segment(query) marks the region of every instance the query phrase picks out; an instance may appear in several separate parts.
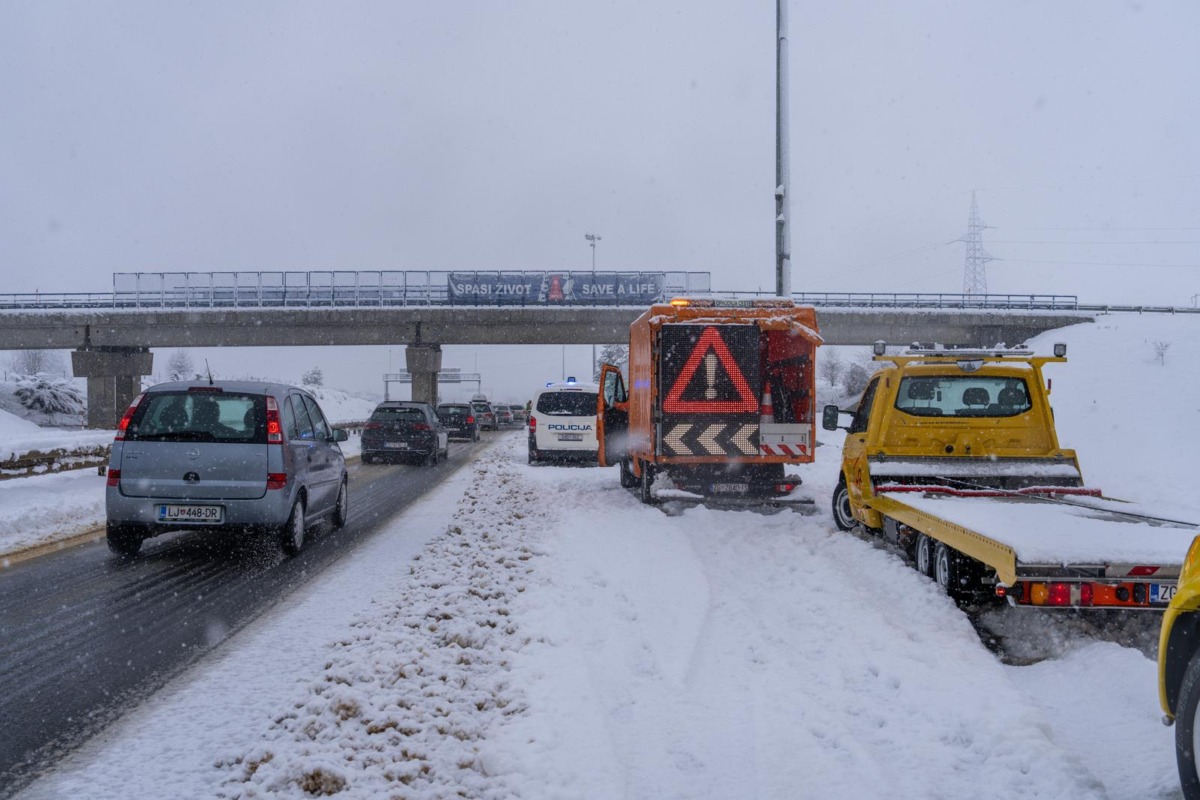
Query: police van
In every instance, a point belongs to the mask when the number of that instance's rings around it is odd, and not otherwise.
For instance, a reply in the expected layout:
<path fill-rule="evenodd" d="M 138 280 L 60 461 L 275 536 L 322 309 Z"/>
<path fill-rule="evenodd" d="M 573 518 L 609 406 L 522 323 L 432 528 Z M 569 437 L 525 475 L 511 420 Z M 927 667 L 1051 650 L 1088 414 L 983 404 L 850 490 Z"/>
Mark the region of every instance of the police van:
<path fill-rule="evenodd" d="M 597 384 L 581 383 L 571 377 L 564 381 L 547 383 L 534 399 L 528 422 L 528 456 L 530 465 L 555 460 L 596 462 L 598 446 L 596 431 Z"/>

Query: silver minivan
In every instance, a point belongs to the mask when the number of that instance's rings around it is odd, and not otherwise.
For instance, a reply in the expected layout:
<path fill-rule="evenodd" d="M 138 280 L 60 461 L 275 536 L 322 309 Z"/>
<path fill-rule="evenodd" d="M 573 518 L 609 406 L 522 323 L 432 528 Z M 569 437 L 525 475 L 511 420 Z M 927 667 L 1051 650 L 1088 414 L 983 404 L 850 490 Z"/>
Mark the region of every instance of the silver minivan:
<path fill-rule="evenodd" d="M 332 429 L 312 395 L 290 385 L 242 381 L 162 383 L 148 389 L 135 399 L 118 426 L 107 473 L 106 506 L 108 546 L 121 556 L 136 556 L 144 539 L 173 530 L 201 528 L 244 531 L 268 531 L 277 537 L 284 552 L 293 556 L 302 550 L 309 525 L 327 516 L 335 529 L 344 526 L 349 511 L 346 464 L 338 443 L 347 439 L 345 431 Z"/>

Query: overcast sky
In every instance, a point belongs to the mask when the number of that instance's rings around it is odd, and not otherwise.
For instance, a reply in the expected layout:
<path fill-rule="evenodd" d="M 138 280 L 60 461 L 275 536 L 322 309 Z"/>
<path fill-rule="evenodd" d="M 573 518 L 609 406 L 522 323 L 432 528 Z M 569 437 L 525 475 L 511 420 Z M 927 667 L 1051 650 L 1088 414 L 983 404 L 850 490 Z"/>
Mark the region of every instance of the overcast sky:
<path fill-rule="evenodd" d="M 113 271 L 591 268 L 586 232 L 599 233 L 598 269 L 709 270 L 715 289 L 773 289 L 774 1 L 672 0 L 320 3 L 0 2 L 0 292 L 110 290 Z M 988 284 L 992 292 L 1076 294 L 1084 301 L 1191 305 L 1200 288 L 1200 3 L 1108 0 L 1046 2 L 792 1 L 791 81 L 794 289 L 819 291 L 962 291 L 965 230 L 973 189 L 987 224 Z M 521 376 L 496 389 L 520 395 L 531 376 L 559 377 L 561 349 L 450 348 L 446 364 L 471 369 L 474 359 Z M 356 358 L 330 351 L 296 354 L 295 374 L 321 361 L 333 381 L 377 385 L 387 351 L 378 349 Z M 572 372 L 586 372 L 588 349 L 568 349 Z"/>

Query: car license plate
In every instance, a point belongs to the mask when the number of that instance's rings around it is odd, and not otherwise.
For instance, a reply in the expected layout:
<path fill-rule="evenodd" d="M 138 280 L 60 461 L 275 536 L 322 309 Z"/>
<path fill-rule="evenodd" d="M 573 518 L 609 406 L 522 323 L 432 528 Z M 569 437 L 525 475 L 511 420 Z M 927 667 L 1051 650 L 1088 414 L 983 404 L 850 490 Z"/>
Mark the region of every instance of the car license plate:
<path fill-rule="evenodd" d="M 403 442 L 389 442 L 384 444 L 385 448 L 396 449 L 408 449 L 409 445 Z"/>
<path fill-rule="evenodd" d="M 746 493 L 749 489 L 749 485 L 745 483 L 719 483 L 712 485 L 711 490 L 714 493 Z"/>
<path fill-rule="evenodd" d="M 559 441 L 567 441 L 578 442 L 582 441 L 582 434 L 558 434 Z"/>
<path fill-rule="evenodd" d="M 157 509 L 157 517 L 159 522 L 178 522 L 182 521 L 204 523 L 219 523 L 223 521 L 223 507 L 214 505 L 159 505 Z"/>
<path fill-rule="evenodd" d="M 1167 604 L 1174 598 L 1177 588 L 1177 584 L 1150 584 L 1150 604 Z"/>

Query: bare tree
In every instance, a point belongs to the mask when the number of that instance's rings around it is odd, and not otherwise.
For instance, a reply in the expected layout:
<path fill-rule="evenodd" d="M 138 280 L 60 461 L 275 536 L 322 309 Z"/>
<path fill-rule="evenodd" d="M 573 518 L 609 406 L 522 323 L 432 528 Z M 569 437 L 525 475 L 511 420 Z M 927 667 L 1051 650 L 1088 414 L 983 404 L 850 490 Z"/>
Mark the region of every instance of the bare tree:
<path fill-rule="evenodd" d="M 1150 343 L 1155 353 L 1155 357 L 1159 360 L 1160 364 L 1165 365 L 1165 355 L 1172 343 L 1165 341 L 1151 341 Z"/>
<path fill-rule="evenodd" d="M 41 374 L 61 373 L 65 371 L 62 357 L 58 352 L 51 350 L 23 350 L 15 353 L 11 360 L 11 369 L 16 373 L 31 376 Z"/>
<path fill-rule="evenodd" d="M 319 366 L 316 366 L 304 373 L 301 379 L 302 385 L 317 387 L 323 386 L 323 372 Z"/>
<path fill-rule="evenodd" d="M 818 374 L 832 386 L 836 386 L 839 379 L 844 372 L 845 366 L 840 354 L 831 348 L 820 348 L 818 352 Z"/>
<path fill-rule="evenodd" d="M 175 350 L 168 361 L 167 367 L 168 371 L 168 379 L 172 381 L 189 380 L 195 375 L 193 362 L 189 353 L 185 350 Z"/>

